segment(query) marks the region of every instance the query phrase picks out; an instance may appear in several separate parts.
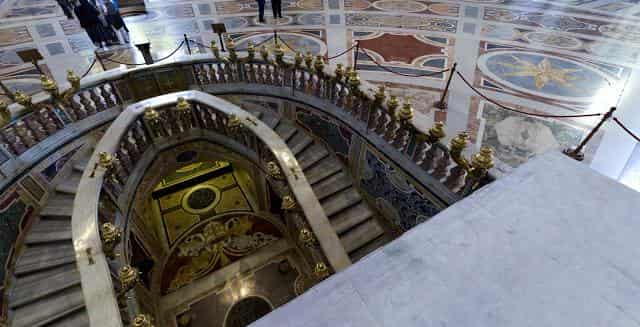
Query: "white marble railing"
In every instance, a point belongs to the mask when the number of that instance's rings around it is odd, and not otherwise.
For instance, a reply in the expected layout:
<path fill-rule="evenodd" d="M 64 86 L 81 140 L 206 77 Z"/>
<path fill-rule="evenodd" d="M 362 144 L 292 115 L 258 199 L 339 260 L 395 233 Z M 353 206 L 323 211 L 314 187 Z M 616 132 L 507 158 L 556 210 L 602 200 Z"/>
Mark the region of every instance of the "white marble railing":
<path fill-rule="evenodd" d="M 86 305 L 92 326 L 121 327 L 120 314 L 107 259 L 103 250 L 99 229 L 98 208 L 101 193 L 105 187 L 117 190 L 125 184 L 131 168 L 121 160 L 107 160 L 101 153 L 116 154 L 124 147 L 134 147 L 136 152 L 146 151 L 156 138 L 174 136 L 199 129 L 215 131 L 248 147 L 254 148 L 257 153 L 266 153 L 276 163 L 290 190 L 292 198 L 307 220 L 331 268 L 337 272 L 349 266 L 350 261 L 322 208 L 312 190 L 294 156 L 284 142 L 272 129 L 244 110 L 224 100 L 199 91 L 186 91 L 159 96 L 128 106 L 112 124 L 98 144 L 81 179 L 75 200 L 72 221 L 73 241 L 82 282 Z"/>

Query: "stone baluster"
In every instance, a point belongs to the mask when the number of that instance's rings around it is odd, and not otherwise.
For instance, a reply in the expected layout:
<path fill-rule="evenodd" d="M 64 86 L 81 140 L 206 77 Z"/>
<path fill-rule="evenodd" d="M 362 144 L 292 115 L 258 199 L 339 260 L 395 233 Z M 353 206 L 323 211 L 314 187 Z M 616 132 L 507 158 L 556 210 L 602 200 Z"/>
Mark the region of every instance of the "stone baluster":
<path fill-rule="evenodd" d="M 385 85 L 380 85 L 374 96 L 374 100 L 370 104 L 368 113 L 367 124 L 367 130 L 371 130 L 375 129 L 376 125 L 377 125 L 378 121 L 382 115 L 381 114 L 380 109 L 386 98 L 385 91 Z"/>
<path fill-rule="evenodd" d="M 317 77 L 317 84 L 314 91 L 316 96 L 323 98 L 327 98 L 327 95 L 325 93 L 327 88 L 325 83 L 326 79 L 325 80 L 324 69 L 325 65 L 323 57 L 321 55 L 317 55 L 314 64 L 314 70 Z"/>
<path fill-rule="evenodd" d="M 14 127 L 6 127 L 2 132 L 3 137 L 9 147 L 7 148 L 15 155 L 19 155 L 25 152 L 28 148 L 19 136 L 16 131 Z"/>
<path fill-rule="evenodd" d="M 335 70 L 334 71 L 334 76 L 331 80 L 331 88 L 329 94 L 329 98 L 334 105 L 340 93 L 340 91 L 339 85 L 342 81 L 342 79 L 344 75 L 343 66 L 342 64 L 338 63 Z"/>
<path fill-rule="evenodd" d="M 437 161 L 433 172 L 431 175 L 435 178 L 439 180 L 443 179 L 447 174 L 447 170 L 450 164 L 450 158 L 449 153 L 440 149 L 441 155 Z"/>
<path fill-rule="evenodd" d="M 130 157 L 132 161 L 137 161 L 141 158 L 141 154 L 142 154 L 136 143 L 135 139 L 133 136 L 133 130 L 130 130 L 125 138 L 123 142 L 123 148 L 126 150 Z"/>
<path fill-rule="evenodd" d="M 71 98 L 70 98 L 69 102 L 77 121 L 77 120 L 81 120 L 87 117 L 88 113 L 85 107 L 78 99 L 82 99 L 82 95 L 78 95 Z"/>
<path fill-rule="evenodd" d="M 47 135 L 46 131 L 43 126 L 39 123 L 34 115 L 25 118 L 22 122 L 24 122 L 25 127 L 30 131 L 32 136 L 36 139 L 36 143 L 46 139 Z"/>
<path fill-rule="evenodd" d="M 91 99 L 94 104 L 97 111 L 98 112 L 106 110 L 107 108 L 100 93 L 99 92 L 99 88 L 95 87 L 88 90 Z"/>
<path fill-rule="evenodd" d="M 131 173 L 133 166 L 133 162 L 131 157 L 128 152 L 127 153 L 125 149 L 124 151 L 126 141 L 121 144 L 121 149 L 116 152 L 116 156 L 118 159 L 122 167 L 127 173 Z"/>
<path fill-rule="evenodd" d="M 87 113 L 87 115 L 94 115 L 97 111 L 95 106 L 91 100 L 89 98 L 86 91 L 84 91 L 78 94 L 80 98 L 80 102 L 83 106 Z"/>
<path fill-rule="evenodd" d="M 49 110 L 47 109 L 41 109 L 36 113 L 38 121 L 41 123 L 48 136 L 51 135 L 63 127 L 61 122 L 53 118 Z"/>
<path fill-rule="evenodd" d="M 113 87 L 108 83 L 104 83 L 106 84 L 101 85 L 98 87 L 106 104 L 108 108 L 112 108 L 119 104 L 118 103 L 118 98 L 115 93 Z"/>
<path fill-rule="evenodd" d="M 436 122 L 426 135 L 422 134 L 416 138 L 417 140 L 417 148 L 414 154 L 413 161 L 422 166 L 427 171 L 429 171 L 433 165 L 437 155 L 437 143 L 446 136 L 444 130 L 444 124 L 441 122 Z"/>

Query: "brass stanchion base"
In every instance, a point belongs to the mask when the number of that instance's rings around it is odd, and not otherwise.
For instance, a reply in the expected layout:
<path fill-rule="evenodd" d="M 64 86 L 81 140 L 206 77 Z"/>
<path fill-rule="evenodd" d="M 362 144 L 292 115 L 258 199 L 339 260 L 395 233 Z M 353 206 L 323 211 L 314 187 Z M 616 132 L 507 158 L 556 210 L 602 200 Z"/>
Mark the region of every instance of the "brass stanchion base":
<path fill-rule="evenodd" d="M 574 149 L 569 148 L 564 150 L 563 149 L 563 153 L 568 156 L 578 161 L 583 161 L 584 159 L 584 153 L 580 152 L 578 152 Z"/>
<path fill-rule="evenodd" d="M 434 107 L 438 109 L 444 110 L 447 109 L 449 103 L 441 101 L 438 101 L 434 103 Z"/>

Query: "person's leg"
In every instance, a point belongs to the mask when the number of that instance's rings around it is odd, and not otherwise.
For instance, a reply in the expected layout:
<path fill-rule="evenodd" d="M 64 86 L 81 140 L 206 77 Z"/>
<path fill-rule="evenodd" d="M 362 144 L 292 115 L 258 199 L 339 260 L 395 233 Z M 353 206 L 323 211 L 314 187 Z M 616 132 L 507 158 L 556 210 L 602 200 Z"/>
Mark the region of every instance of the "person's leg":
<path fill-rule="evenodd" d="M 271 4 L 273 15 L 274 18 L 278 18 L 277 4 L 277 0 L 271 0 Z"/>
<path fill-rule="evenodd" d="M 282 15 L 282 0 L 276 0 L 278 5 L 277 4 L 278 10 L 278 16 L 279 18 L 283 18 Z"/>
<path fill-rule="evenodd" d="M 265 23 L 264 22 L 264 14 L 265 4 L 265 0 L 258 0 L 259 10 L 259 22 Z"/>

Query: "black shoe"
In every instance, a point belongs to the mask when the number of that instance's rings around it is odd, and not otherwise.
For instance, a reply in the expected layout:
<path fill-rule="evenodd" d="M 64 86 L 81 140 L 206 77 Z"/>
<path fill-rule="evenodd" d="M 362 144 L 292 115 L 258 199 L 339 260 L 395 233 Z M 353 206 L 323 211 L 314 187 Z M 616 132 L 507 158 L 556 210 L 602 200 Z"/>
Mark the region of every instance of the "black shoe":
<path fill-rule="evenodd" d="M 260 19 L 259 18 L 259 23 L 265 23 L 265 22 L 264 18 Z"/>

